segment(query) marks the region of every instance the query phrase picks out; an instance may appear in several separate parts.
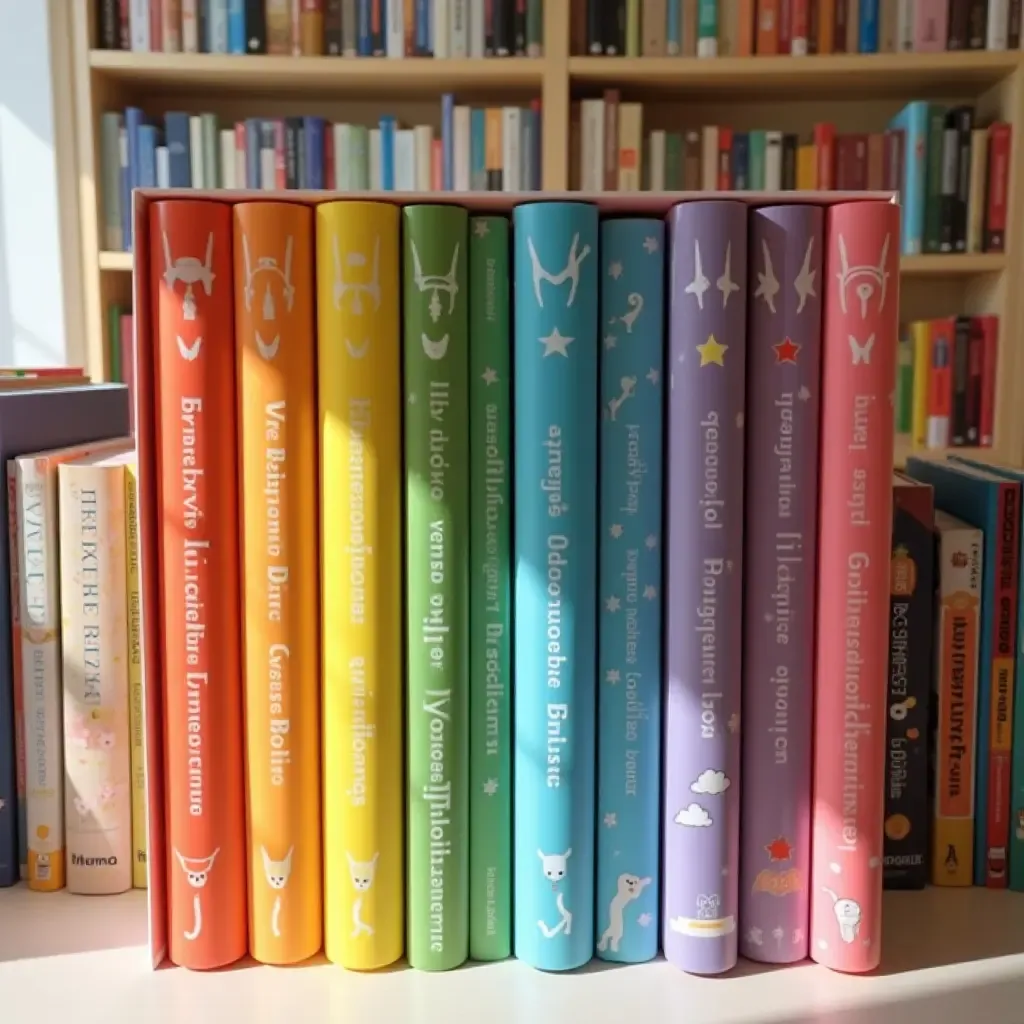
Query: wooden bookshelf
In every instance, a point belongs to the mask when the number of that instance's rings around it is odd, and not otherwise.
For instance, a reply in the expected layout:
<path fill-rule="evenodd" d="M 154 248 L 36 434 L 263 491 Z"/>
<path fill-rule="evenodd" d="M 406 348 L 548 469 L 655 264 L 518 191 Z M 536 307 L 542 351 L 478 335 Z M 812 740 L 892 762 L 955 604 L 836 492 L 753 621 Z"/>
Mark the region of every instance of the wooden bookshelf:
<path fill-rule="evenodd" d="M 539 96 L 542 102 L 542 183 L 546 190 L 559 191 L 571 187 L 570 126 L 581 99 L 617 87 L 624 99 L 644 102 L 645 130 L 729 123 L 740 130 L 769 127 L 805 133 L 816 120 L 833 120 L 841 131 L 878 131 L 906 101 L 921 98 L 974 104 L 981 118 L 1014 124 L 1008 223 L 1017 225 L 1024 186 L 1024 52 L 1010 51 L 696 59 L 575 56 L 571 51 L 570 0 L 544 4 L 544 57 L 495 59 L 374 59 L 138 53 L 96 49 L 96 0 L 69 0 L 66 7 L 51 5 L 69 28 L 72 88 L 55 95 L 58 123 L 74 125 L 72 216 L 66 220 L 67 244 L 80 247 L 79 278 L 65 289 L 80 298 L 81 309 L 68 314 L 69 323 L 81 325 L 85 362 L 94 380 L 107 377 L 106 310 L 110 303 L 130 304 L 132 255 L 103 251 L 99 194 L 99 121 L 102 111 L 136 105 L 155 113 L 169 109 L 210 110 L 228 119 L 310 112 L 340 120 L 374 120 L 385 111 L 411 123 L 439 123 L 441 93 L 454 92 L 458 102 L 520 102 Z M 906 320 L 969 313 L 996 313 L 1001 317 L 995 453 L 1024 466 L 1024 287 L 1024 231 L 1010 229 L 1006 254 L 927 255 L 902 258 L 901 317 Z M 897 459 L 906 457 L 906 441 L 897 438 Z"/>

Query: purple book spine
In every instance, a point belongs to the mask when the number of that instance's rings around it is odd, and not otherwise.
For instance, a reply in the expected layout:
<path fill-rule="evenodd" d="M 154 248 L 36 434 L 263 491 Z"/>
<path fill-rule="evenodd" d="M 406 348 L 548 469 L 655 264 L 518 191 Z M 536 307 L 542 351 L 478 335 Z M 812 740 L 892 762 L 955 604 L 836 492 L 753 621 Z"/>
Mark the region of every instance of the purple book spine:
<path fill-rule="evenodd" d="M 668 678 L 666 707 L 663 944 L 666 959 L 684 970 L 700 974 L 722 973 L 735 965 L 737 957 L 742 590 L 744 410 L 747 238 L 747 206 L 730 200 L 678 204 L 671 212 L 670 379 L 667 481 L 666 663 Z"/>
<path fill-rule="evenodd" d="M 808 956 L 812 720 L 817 509 L 823 210 L 809 205 L 764 207 L 750 214 L 750 277 L 747 418 L 743 679 L 740 949 L 745 958 L 771 963 L 790 963 Z"/>

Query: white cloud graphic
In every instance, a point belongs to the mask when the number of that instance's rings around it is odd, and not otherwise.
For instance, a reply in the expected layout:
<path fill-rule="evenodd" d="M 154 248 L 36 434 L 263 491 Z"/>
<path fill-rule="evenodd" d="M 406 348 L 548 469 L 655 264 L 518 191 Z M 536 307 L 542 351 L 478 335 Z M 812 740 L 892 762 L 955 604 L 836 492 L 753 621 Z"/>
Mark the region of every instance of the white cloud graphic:
<path fill-rule="evenodd" d="M 674 820 L 677 824 L 690 827 L 709 827 L 712 823 L 712 819 L 708 811 L 696 803 L 691 803 L 677 813 Z"/>
<path fill-rule="evenodd" d="M 708 769 L 702 772 L 690 787 L 691 791 L 698 794 L 721 795 L 729 788 L 731 781 L 726 775 L 724 771 Z"/>

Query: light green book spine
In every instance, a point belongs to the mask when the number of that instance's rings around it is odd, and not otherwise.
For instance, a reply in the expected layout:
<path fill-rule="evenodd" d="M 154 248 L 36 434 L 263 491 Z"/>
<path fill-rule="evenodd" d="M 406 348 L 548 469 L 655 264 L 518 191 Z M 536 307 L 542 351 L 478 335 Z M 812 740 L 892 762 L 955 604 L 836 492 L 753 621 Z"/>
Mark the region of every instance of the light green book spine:
<path fill-rule="evenodd" d="M 718 53 L 718 9 L 717 0 L 699 0 L 698 17 L 698 30 L 697 57 L 716 57 Z M 738 0 L 732 1 L 738 3 Z"/>
<path fill-rule="evenodd" d="M 470 219 L 469 262 L 470 287 L 469 418 L 470 456 L 470 956 L 475 960 L 501 960 L 511 955 L 511 793 L 511 579 L 510 546 L 511 516 L 509 481 L 511 447 L 510 354 L 510 230 L 505 217 L 478 217 Z"/>
<path fill-rule="evenodd" d="M 627 0 L 626 13 L 626 57 L 639 57 L 641 48 L 640 39 L 640 0 Z"/>
<path fill-rule="evenodd" d="M 442 971 L 459 966 L 468 956 L 469 826 L 469 649 L 468 380 L 467 211 L 453 206 L 417 205 L 403 209 L 404 307 L 403 350 L 405 399 L 408 760 L 408 856 L 407 958 L 412 968 Z"/>

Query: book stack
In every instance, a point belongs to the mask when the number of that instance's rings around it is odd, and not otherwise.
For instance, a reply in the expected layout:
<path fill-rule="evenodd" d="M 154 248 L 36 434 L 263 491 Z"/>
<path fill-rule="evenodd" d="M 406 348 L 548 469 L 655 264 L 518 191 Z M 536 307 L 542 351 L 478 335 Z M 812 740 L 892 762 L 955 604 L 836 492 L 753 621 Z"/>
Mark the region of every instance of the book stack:
<path fill-rule="evenodd" d="M 1021 0 L 653 0 L 582 0 L 576 5 L 575 51 L 598 55 L 637 57 L 684 56 L 705 58 L 792 55 L 859 54 L 1019 49 L 1021 38 Z"/>
<path fill-rule="evenodd" d="M 543 47 L 543 0 L 424 0 L 412 3 L 391 3 L 384 0 L 133 0 L 102 0 L 98 5 L 98 38 L 102 48 L 140 52 L 366 57 L 473 57 L 542 56 Z"/>

